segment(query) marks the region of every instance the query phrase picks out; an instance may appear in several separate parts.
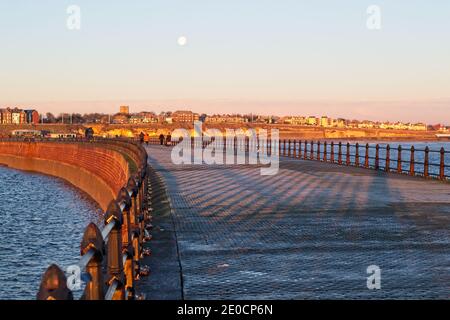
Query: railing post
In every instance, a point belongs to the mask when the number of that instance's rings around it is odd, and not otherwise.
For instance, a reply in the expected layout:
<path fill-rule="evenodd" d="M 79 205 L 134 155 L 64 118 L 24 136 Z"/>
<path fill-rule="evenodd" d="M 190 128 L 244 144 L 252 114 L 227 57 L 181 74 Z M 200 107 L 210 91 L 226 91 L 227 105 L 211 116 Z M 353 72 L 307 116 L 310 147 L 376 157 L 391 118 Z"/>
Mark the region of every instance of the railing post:
<path fill-rule="evenodd" d="M 308 150 L 307 152 L 308 143 L 306 139 L 305 141 L 304 156 L 305 161 L 307 158 L 307 154 Z"/>
<path fill-rule="evenodd" d="M 127 258 L 125 262 L 124 268 L 125 278 L 125 288 L 127 291 L 127 295 L 129 300 L 134 298 L 135 294 L 134 283 L 134 273 L 133 248 L 131 234 L 130 210 L 132 201 L 127 190 L 123 187 L 119 192 L 117 199 L 122 202 L 126 206 L 122 212 L 123 223 L 122 230 L 122 245 L 123 251 Z"/>
<path fill-rule="evenodd" d="M 330 158 L 331 163 L 334 163 L 335 162 L 334 149 L 334 141 L 331 142 Z"/>
<path fill-rule="evenodd" d="M 342 163 L 342 142 L 339 142 L 338 147 L 338 164 L 341 165 Z"/>
<path fill-rule="evenodd" d="M 397 173 L 401 173 L 403 172 L 402 165 L 402 149 L 401 145 L 398 146 L 398 150 L 397 167 Z"/>
<path fill-rule="evenodd" d="M 415 175 L 415 150 L 414 146 L 411 147 L 410 162 L 410 175 L 413 176 Z"/>
<path fill-rule="evenodd" d="M 288 157 L 291 157 L 291 139 L 289 139 L 288 142 Z"/>
<path fill-rule="evenodd" d="M 297 157 L 300 158 L 302 157 L 302 140 L 299 140 L 298 144 L 298 148 Z"/>
<path fill-rule="evenodd" d="M 366 143 L 365 150 L 365 159 L 364 166 L 365 168 L 369 168 L 369 145 L 370 144 Z"/>
<path fill-rule="evenodd" d="M 43 276 L 41 282 L 39 290 L 37 294 L 37 300 L 73 300 L 73 296 L 72 292 L 68 289 L 67 284 L 67 280 L 65 274 L 57 265 L 53 264 L 48 267 Z"/>
<path fill-rule="evenodd" d="M 380 148 L 378 143 L 376 146 L 375 164 L 375 170 L 379 170 L 379 150 Z"/>
<path fill-rule="evenodd" d="M 312 160 L 314 160 L 314 143 L 312 139 L 311 141 L 310 145 L 311 143 L 310 158 Z"/>
<path fill-rule="evenodd" d="M 297 141 L 295 138 L 293 141 L 293 157 L 296 158 L 297 158 Z"/>
<path fill-rule="evenodd" d="M 327 162 L 327 143 L 325 140 L 324 145 L 324 150 L 323 161 L 326 162 Z"/>
<path fill-rule="evenodd" d="M 440 150 L 440 172 L 439 176 L 440 180 L 444 180 L 445 178 L 445 149 L 442 147 Z"/>
<path fill-rule="evenodd" d="M 349 166 L 350 166 L 351 162 L 350 157 L 350 144 L 351 143 L 347 142 L 346 149 L 346 165 Z"/>
<path fill-rule="evenodd" d="M 94 254 L 86 266 L 86 272 L 90 274 L 91 280 L 86 285 L 84 293 L 84 298 L 87 300 L 104 300 L 104 286 L 102 268 L 102 264 L 105 248 L 101 232 L 94 223 L 90 223 L 86 229 L 81 244 L 81 256 L 84 256 L 89 250 L 94 250 Z"/>
<path fill-rule="evenodd" d="M 355 166 L 358 167 L 359 167 L 360 163 L 359 165 L 359 143 L 356 143 L 355 160 Z"/>
<path fill-rule="evenodd" d="M 427 145 L 425 149 L 424 160 L 424 176 L 426 179 L 429 175 L 429 148 Z"/>
<path fill-rule="evenodd" d="M 317 160 L 320 161 L 321 159 L 320 155 L 321 151 L 321 144 L 319 140 L 317 143 Z"/>
<path fill-rule="evenodd" d="M 134 279 L 139 279 L 140 266 L 139 262 L 141 251 L 139 237 L 139 233 L 140 231 L 138 221 L 138 215 L 136 206 L 137 206 L 136 200 L 137 188 L 136 181 L 132 178 L 130 178 L 127 185 L 127 189 L 132 199 L 131 203 L 130 216 L 130 221 L 131 239 L 133 250 L 134 274 Z"/>
<path fill-rule="evenodd" d="M 390 146 L 389 143 L 386 147 L 386 155 L 385 170 L 386 172 L 390 172 Z"/>
<path fill-rule="evenodd" d="M 119 282 L 117 288 L 111 300 L 125 300 L 125 295 L 124 286 L 125 282 L 123 270 L 122 249 L 122 242 L 121 240 L 122 236 L 121 232 L 123 219 L 121 210 L 116 201 L 111 201 L 105 215 L 105 226 L 114 221 L 115 224 L 109 235 L 107 245 L 107 258 L 108 282 L 110 285 L 115 281 Z"/>

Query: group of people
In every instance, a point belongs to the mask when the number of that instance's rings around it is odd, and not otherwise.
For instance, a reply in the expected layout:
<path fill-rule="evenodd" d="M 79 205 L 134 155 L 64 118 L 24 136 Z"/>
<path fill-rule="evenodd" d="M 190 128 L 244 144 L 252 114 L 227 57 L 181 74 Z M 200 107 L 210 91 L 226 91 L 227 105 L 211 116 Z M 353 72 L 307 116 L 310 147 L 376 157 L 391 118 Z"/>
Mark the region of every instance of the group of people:
<path fill-rule="evenodd" d="M 169 146 L 171 145 L 171 136 L 169 133 L 166 137 L 162 134 L 161 133 L 159 137 L 160 145 L 164 145 Z M 142 143 L 146 143 L 144 144 L 148 145 L 150 140 L 150 135 L 149 137 L 148 133 L 141 132 L 139 136 L 141 144 Z"/>

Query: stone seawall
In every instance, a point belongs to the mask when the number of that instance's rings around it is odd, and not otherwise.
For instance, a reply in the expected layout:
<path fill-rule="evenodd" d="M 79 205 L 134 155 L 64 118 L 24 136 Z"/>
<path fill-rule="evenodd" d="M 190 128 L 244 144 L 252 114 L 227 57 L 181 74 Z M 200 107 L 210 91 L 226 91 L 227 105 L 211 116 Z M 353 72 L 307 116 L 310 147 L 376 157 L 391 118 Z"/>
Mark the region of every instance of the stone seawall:
<path fill-rule="evenodd" d="M 28 142 L 0 141 L 0 165 L 5 165 L 9 167 L 21 170 L 39 172 L 64 179 L 90 195 L 105 212 L 110 201 L 115 199 L 120 188 L 126 184 L 130 174 L 130 165 L 119 148 L 96 143 Z"/>

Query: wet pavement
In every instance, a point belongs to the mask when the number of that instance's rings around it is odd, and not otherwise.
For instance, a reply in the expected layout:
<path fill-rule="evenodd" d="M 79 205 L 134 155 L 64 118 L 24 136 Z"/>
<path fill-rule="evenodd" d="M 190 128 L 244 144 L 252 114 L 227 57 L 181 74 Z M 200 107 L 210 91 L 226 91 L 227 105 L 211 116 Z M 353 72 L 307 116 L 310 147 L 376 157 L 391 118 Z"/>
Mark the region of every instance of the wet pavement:
<path fill-rule="evenodd" d="M 165 189 L 154 212 L 154 241 L 150 244 L 155 254 L 149 259 L 153 274 L 139 285 L 147 292 L 147 298 L 202 299 L 384 299 L 410 298 L 450 299 L 450 184 L 368 170 L 294 159 L 283 159 L 279 173 L 274 176 L 261 176 L 259 168 L 254 166 L 173 165 L 168 147 L 148 146 L 149 162 L 160 179 L 159 183 Z M 372 265 L 381 267 L 381 290 L 367 289 L 367 268 Z"/>

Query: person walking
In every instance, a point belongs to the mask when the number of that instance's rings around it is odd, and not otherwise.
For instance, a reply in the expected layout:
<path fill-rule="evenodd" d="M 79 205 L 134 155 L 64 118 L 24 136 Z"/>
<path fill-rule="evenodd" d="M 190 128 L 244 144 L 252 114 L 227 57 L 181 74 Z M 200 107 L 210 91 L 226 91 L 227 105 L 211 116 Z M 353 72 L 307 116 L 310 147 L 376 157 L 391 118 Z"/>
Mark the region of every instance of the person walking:
<path fill-rule="evenodd" d="M 160 145 L 164 145 L 164 142 L 165 138 L 163 134 L 160 134 L 159 138 L 160 142 Z"/>
<path fill-rule="evenodd" d="M 171 144 L 171 136 L 172 135 L 168 134 L 166 140 L 166 146 L 170 146 Z"/>
<path fill-rule="evenodd" d="M 147 132 L 144 136 L 144 141 L 147 146 L 149 143 L 150 138 Z"/>

